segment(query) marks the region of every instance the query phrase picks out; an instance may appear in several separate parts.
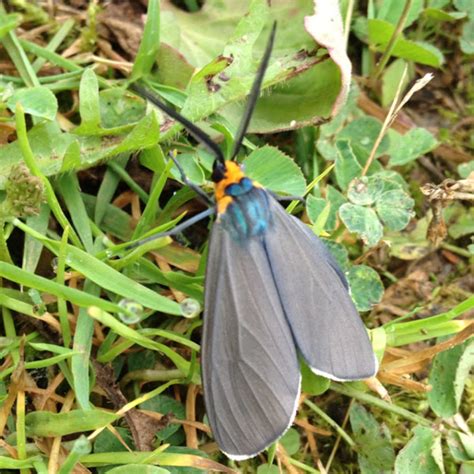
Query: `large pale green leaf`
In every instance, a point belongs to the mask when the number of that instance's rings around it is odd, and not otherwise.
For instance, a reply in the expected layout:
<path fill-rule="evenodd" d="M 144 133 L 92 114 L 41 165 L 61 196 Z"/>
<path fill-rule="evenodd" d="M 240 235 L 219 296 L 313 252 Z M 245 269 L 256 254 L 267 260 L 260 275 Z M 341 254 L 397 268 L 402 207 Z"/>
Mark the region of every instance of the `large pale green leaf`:
<path fill-rule="evenodd" d="M 207 0 L 198 12 L 188 12 L 175 6 L 170 0 L 162 0 L 161 41 L 172 47 L 181 53 L 188 63 L 198 68 L 203 66 L 222 53 L 224 47 L 235 31 L 235 26 L 242 18 L 248 14 L 251 4 L 260 3 L 257 7 L 265 6 L 265 1 L 253 2 L 246 0 Z M 273 0 L 270 12 L 272 18 L 267 20 L 269 26 L 271 19 L 284 20 L 278 22 L 278 32 L 274 49 L 274 57 L 279 56 L 283 50 L 292 50 L 296 52 L 305 47 L 310 48 L 314 47 L 314 41 L 305 31 L 303 27 L 303 17 L 312 13 L 313 2 L 309 0 L 295 0 L 289 3 L 285 0 Z M 262 52 L 265 42 L 265 34 L 259 40 L 259 48 Z M 302 25 L 300 29 L 293 27 L 298 24 Z"/>
<path fill-rule="evenodd" d="M 329 117 L 332 107 L 340 89 L 340 74 L 336 65 L 332 61 L 326 60 L 293 77 L 289 76 L 287 81 L 272 88 L 270 94 L 264 94 L 258 101 L 249 129 L 252 133 L 268 133 L 277 131 L 288 130 L 308 125 L 320 123 L 322 118 Z M 232 108 L 226 109 L 222 113 L 227 117 L 232 117 L 228 110 L 233 110 L 234 116 L 241 115 L 243 104 L 232 104 Z"/>
<path fill-rule="evenodd" d="M 285 20 L 279 23 L 275 44 L 262 89 L 272 86 L 270 95 L 265 95 L 259 100 L 249 132 L 265 132 L 293 128 L 319 121 L 321 117 L 328 116 L 341 87 L 339 70 L 331 60 L 312 56 L 301 52 L 305 47 L 309 52 L 316 44 L 303 30 L 303 17 L 311 12 L 311 2 L 306 0 L 294 1 L 291 6 L 282 1 L 273 4 L 270 11 L 265 0 L 254 0 L 247 2 L 209 0 L 198 13 L 185 13 L 166 3 L 163 15 L 161 36 L 163 41 L 181 52 L 192 65 L 202 68 L 193 77 L 188 87 L 188 97 L 181 112 L 195 122 L 218 110 L 236 128 L 242 114 L 245 99 L 249 93 L 268 35 L 272 14 Z M 175 20 L 165 21 L 166 15 L 171 15 Z M 300 22 L 302 28 L 289 27 Z M 277 108 L 273 107 L 276 101 L 281 105 Z"/>

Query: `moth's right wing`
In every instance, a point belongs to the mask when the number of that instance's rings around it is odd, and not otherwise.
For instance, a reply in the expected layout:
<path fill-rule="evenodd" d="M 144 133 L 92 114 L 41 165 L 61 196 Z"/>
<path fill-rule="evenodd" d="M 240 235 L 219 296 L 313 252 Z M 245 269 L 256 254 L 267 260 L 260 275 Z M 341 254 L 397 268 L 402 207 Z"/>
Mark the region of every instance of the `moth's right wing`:
<path fill-rule="evenodd" d="M 297 346 L 310 368 L 316 373 L 335 380 L 359 380 L 374 376 L 379 367 L 366 329 L 352 301 L 347 282 L 344 275 L 324 245 L 305 224 L 285 211 L 272 197 L 269 202 L 274 224 L 265 237 L 265 243 L 277 287 Z"/>
<path fill-rule="evenodd" d="M 233 240 L 220 222 L 216 222 L 212 230 L 206 274 L 204 328 L 202 348 L 202 376 L 206 409 L 212 431 L 222 451 L 234 459 L 244 459 L 256 455 L 277 440 L 292 423 L 296 412 L 300 390 L 300 373 L 295 344 L 278 295 L 264 247 L 260 239 L 250 239 L 241 245 Z"/>

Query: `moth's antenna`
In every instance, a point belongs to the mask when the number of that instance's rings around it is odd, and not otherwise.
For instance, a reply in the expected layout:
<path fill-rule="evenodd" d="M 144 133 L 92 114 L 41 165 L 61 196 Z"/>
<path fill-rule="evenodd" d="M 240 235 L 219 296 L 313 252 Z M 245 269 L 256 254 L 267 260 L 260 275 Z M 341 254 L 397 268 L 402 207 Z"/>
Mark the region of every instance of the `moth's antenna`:
<path fill-rule="evenodd" d="M 130 88 L 159 108 L 169 116 L 183 125 L 192 136 L 199 142 L 208 148 L 218 161 L 224 164 L 225 160 L 222 152 L 218 145 L 213 141 L 209 135 L 172 108 L 167 105 L 157 98 L 157 96 L 147 89 L 136 84 L 132 84 Z"/>
<path fill-rule="evenodd" d="M 231 159 L 234 159 L 241 147 L 243 139 L 248 127 L 259 95 L 262 82 L 268 65 L 274 42 L 277 24 L 274 21 L 272 28 L 266 47 L 263 57 L 260 64 L 249 96 L 244 114 L 241 120 L 234 144 L 231 156 Z"/>

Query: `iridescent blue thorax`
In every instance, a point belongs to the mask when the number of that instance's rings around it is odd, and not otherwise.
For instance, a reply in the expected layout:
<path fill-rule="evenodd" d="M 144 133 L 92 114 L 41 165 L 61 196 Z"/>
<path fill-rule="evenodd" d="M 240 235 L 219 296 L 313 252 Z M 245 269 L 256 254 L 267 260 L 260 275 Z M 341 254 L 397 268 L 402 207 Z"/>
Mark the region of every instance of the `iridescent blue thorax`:
<path fill-rule="evenodd" d="M 225 211 L 220 217 L 225 229 L 230 233 L 234 240 L 240 242 L 244 242 L 251 238 L 257 237 L 265 233 L 270 224 L 270 218 L 268 196 L 266 192 L 263 188 L 255 186 L 250 178 L 245 177 L 238 183 L 229 184 L 225 190 L 226 196 L 230 196 L 232 199 Z"/>

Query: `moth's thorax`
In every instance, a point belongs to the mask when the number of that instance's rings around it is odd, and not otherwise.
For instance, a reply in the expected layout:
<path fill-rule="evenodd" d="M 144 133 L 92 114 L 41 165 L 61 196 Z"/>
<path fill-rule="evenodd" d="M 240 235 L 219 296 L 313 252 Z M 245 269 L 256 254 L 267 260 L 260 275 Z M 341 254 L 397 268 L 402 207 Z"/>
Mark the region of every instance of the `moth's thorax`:
<path fill-rule="evenodd" d="M 215 180 L 215 195 L 217 206 L 218 219 L 223 223 L 224 227 L 231 235 L 236 240 L 242 243 L 253 237 L 257 237 L 265 233 L 270 225 L 271 218 L 269 210 L 269 205 L 267 192 L 257 183 L 246 177 L 241 166 L 234 162 L 230 161 L 226 161 L 222 179 Z"/>
<path fill-rule="evenodd" d="M 215 183 L 215 197 L 217 205 L 217 211 L 219 215 L 224 213 L 235 196 L 232 192 L 236 192 L 236 187 L 243 185 L 247 187 L 253 185 L 252 181 L 246 177 L 241 166 L 237 163 L 232 161 L 226 161 L 225 166 L 224 177 Z"/>

